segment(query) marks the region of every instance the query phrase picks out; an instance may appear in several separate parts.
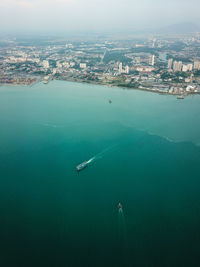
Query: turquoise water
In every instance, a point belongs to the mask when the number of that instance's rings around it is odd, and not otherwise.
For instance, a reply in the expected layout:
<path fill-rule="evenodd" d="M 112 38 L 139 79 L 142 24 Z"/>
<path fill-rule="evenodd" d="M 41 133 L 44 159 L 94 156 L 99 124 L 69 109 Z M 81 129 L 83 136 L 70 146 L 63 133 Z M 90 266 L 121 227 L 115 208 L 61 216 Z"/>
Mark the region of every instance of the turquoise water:
<path fill-rule="evenodd" d="M 46 85 L 38 84 L 31 87 L 14 86 L 0 87 L 0 208 L 1 212 L 0 221 L 0 256 L 1 266 L 156 266 L 199 266 L 198 262 L 200 246 L 200 132 L 200 96 L 188 97 L 183 100 L 178 100 L 174 97 L 153 94 L 139 91 L 76 83 L 53 81 Z M 78 176 L 75 170 L 77 165 L 96 156 L 96 157 Z M 123 204 L 123 213 L 118 212 L 118 202 Z M 112 98 L 112 104 L 107 103 Z"/>

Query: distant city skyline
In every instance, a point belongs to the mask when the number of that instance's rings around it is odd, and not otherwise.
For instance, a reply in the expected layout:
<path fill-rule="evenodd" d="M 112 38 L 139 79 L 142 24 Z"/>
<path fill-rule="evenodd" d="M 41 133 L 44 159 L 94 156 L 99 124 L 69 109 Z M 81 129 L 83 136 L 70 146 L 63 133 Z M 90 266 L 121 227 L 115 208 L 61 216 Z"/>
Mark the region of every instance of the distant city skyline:
<path fill-rule="evenodd" d="M 51 32 L 58 31 L 66 32 L 77 31 L 100 31 L 133 30 L 156 28 L 187 21 L 198 24 L 199 26 L 199 14 L 200 4 L 198 0 L 193 0 L 189 1 L 183 0 L 169 0 L 164 3 L 162 0 L 142 0 L 138 1 L 132 0 L 125 0 L 121 1 L 117 0 L 35 0 L 0 0 L 0 5 L 1 15 L 0 19 L 1 31 L 6 31 L 10 32 L 19 31 L 53 31 Z"/>

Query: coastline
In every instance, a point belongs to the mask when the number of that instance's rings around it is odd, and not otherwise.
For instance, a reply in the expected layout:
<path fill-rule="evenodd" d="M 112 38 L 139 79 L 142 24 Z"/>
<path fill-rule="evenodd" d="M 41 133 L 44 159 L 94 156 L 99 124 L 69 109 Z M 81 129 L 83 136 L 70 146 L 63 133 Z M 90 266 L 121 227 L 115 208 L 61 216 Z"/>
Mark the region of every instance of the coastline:
<path fill-rule="evenodd" d="M 88 81 L 77 79 L 73 79 L 67 78 L 69 79 L 58 78 L 57 78 L 49 80 L 46 84 L 47 84 L 51 81 L 55 80 L 59 81 L 63 81 L 79 83 L 91 84 L 96 85 L 105 86 L 113 88 L 118 88 L 130 90 L 135 90 L 148 92 L 163 95 L 169 95 L 178 97 L 182 94 L 175 93 L 169 93 L 169 92 L 157 89 L 142 87 L 137 87 L 123 86 L 115 84 L 105 83 L 107 82 L 102 82 Z M 31 87 L 40 82 L 42 82 L 43 77 L 40 78 L 32 83 L 28 84 L 15 83 L 13 84 L 8 83 L 0 84 L 0 88 L 2 86 L 18 86 L 20 85 L 24 87 Z M 181 95 L 185 96 L 183 97 L 194 95 L 200 95 L 200 92 L 185 92 L 185 93 Z"/>
<path fill-rule="evenodd" d="M 60 79 L 56 78 L 55 80 L 66 81 L 71 82 L 82 83 L 98 85 L 102 86 L 106 86 L 114 88 L 118 88 L 130 90 L 135 90 L 148 92 L 163 95 L 168 95 L 175 96 L 177 97 L 181 95 L 177 93 L 170 93 L 166 91 L 144 88 L 134 87 L 122 86 L 114 84 L 110 84 L 101 82 L 101 83 L 93 81 L 87 81 L 71 79 Z M 188 92 L 183 94 L 184 97 L 191 95 L 200 95 L 200 92 Z"/>

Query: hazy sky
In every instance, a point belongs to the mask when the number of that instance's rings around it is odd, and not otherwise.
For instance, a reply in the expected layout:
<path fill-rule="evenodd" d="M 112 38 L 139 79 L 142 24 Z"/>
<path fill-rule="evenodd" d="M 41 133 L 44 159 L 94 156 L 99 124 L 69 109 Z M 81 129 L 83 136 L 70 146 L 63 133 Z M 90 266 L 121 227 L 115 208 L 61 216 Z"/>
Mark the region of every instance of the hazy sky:
<path fill-rule="evenodd" d="M 118 30 L 125 30 L 147 28 L 155 27 L 158 28 L 164 25 L 168 25 L 181 22 L 191 22 L 198 23 L 200 16 L 200 0 L 0 0 L 0 30 L 4 31 L 27 30 L 33 30 L 37 31 L 50 30 L 54 31 L 57 30 L 68 32 L 74 30 L 81 31 Z"/>

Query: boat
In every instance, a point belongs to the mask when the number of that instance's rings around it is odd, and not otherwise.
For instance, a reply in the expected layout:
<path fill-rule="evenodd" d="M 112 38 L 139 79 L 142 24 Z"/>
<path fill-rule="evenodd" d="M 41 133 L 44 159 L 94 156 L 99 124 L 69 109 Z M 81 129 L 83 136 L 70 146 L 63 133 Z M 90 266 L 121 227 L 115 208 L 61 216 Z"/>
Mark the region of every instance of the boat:
<path fill-rule="evenodd" d="M 49 82 L 49 76 L 45 76 L 43 80 L 43 83 L 46 84 Z"/>
<path fill-rule="evenodd" d="M 118 208 L 119 209 L 117 210 L 122 211 L 122 205 L 119 201 Z"/>
<path fill-rule="evenodd" d="M 77 164 L 76 171 L 79 172 L 85 168 L 87 167 L 88 162 L 86 161 L 82 163 L 78 165 Z"/>
<path fill-rule="evenodd" d="M 184 99 L 184 96 L 183 95 L 179 95 L 178 97 L 177 95 L 177 99 Z"/>
<path fill-rule="evenodd" d="M 109 101 L 110 105 L 112 102 L 110 99 Z"/>

